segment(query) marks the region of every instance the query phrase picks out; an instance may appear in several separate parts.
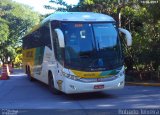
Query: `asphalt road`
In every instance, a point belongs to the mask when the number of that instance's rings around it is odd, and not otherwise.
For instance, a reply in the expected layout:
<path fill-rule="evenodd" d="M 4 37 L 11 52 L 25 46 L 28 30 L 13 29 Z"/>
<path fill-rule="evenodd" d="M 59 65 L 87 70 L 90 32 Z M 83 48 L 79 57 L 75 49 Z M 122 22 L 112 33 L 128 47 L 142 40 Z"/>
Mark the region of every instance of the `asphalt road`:
<path fill-rule="evenodd" d="M 93 93 L 75 94 L 65 95 L 67 94 L 58 95 L 54 95 L 50 93 L 48 87 L 42 83 L 37 81 L 31 82 L 28 79 L 26 75 L 19 71 L 10 77 L 10 79 L 5 81 L 1 80 L 0 81 L 0 108 L 19 109 L 115 109 L 120 108 L 118 109 L 131 108 L 152 108 L 156 109 L 160 108 L 160 87 L 155 87 L 133 86 L 125 86 L 125 88 L 120 90 L 114 90 L 99 92 Z"/>

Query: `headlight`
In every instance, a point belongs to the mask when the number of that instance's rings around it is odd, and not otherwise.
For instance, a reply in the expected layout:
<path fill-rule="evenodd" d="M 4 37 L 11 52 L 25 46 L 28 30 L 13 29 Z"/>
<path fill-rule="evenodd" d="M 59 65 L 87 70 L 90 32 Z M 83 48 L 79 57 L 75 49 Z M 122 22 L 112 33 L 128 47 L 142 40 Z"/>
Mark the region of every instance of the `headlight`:
<path fill-rule="evenodd" d="M 116 77 L 120 77 L 124 76 L 124 71 L 120 71 L 116 76 Z"/>
<path fill-rule="evenodd" d="M 64 72 L 62 72 L 63 76 L 68 77 L 66 78 L 70 77 L 70 74 L 68 74 Z"/>
<path fill-rule="evenodd" d="M 118 73 L 118 77 L 120 77 L 124 76 L 124 71 L 125 70 L 121 71 Z"/>
<path fill-rule="evenodd" d="M 62 72 L 63 76 L 73 80 L 77 80 L 81 79 L 77 76 L 73 75 L 63 72 L 63 74 Z"/>
<path fill-rule="evenodd" d="M 80 78 L 74 75 L 70 75 L 70 77 L 68 78 L 75 80 L 81 79 Z"/>

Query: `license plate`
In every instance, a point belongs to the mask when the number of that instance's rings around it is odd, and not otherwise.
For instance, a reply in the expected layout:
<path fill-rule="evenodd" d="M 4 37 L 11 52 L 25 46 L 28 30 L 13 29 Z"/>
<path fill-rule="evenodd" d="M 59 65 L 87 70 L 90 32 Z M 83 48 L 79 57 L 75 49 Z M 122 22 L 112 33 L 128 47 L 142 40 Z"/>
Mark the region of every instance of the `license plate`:
<path fill-rule="evenodd" d="M 95 84 L 94 89 L 103 89 L 104 87 L 104 85 L 96 85 Z"/>

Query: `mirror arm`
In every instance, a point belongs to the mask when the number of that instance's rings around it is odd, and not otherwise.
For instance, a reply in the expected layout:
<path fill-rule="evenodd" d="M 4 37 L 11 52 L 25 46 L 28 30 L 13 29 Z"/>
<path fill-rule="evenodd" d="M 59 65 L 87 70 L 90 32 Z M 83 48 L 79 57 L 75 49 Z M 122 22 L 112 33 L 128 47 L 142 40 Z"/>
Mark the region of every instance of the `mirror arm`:
<path fill-rule="evenodd" d="M 64 41 L 64 37 L 63 32 L 59 29 L 55 29 L 55 31 L 57 34 L 59 42 L 59 46 L 64 48 L 65 46 Z"/>
<path fill-rule="evenodd" d="M 125 34 L 126 38 L 125 38 L 128 46 L 131 46 L 132 44 L 132 37 L 129 31 L 125 29 L 121 28 L 119 28 L 119 31 Z"/>

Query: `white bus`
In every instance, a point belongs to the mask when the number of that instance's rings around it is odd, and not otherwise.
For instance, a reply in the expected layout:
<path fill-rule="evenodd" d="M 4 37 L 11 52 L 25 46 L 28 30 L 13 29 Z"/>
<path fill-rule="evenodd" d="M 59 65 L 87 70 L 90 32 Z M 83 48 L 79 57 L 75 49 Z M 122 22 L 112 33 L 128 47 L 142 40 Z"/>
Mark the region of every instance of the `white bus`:
<path fill-rule="evenodd" d="M 121 28 L 117 28 L 115 20 L 111 17 L 107 15 L 97 13 L 85 12 L 58 12 L 51 15 L 46 18 L 37 26 L 29 33 L 23 37 L 23 63 L 26 73 L 31 80 L 36 79 L 49 85 L 49 88 L 53 94 L 54 93 L 64 92 L 68 94 L 72 93 L 93 92 L 112 89 L 119 89 L 124 87 L 124 78 L 125 80 L 123 54 L 121 46 L 121 41 L 119 36 L 119 32 L 125 33 L 125 38 L 128 46 L 130 46 L 132 42 L 131 34 L 126 30 Z"/>

